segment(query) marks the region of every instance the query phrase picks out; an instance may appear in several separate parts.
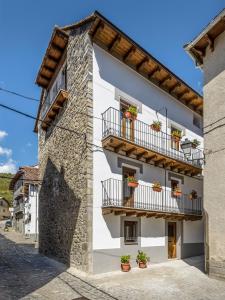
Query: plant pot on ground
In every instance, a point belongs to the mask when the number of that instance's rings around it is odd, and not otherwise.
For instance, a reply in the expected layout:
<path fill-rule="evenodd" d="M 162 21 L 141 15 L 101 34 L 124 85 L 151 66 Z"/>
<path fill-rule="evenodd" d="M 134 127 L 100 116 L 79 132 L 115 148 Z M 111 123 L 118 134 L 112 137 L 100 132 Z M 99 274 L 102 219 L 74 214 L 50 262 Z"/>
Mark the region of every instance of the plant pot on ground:
<path fill-rule="evenodd" d="M 129 272 L 131 268 L 130 261 L 130 255 L 125 255 L 121 256 L 121 270 L 124 272 Z"/>
<path fill-rule="evenodd" d="M 147 264 L 149 260 L 149 258 L 146 253 L 143 253 L 145 252 L 139 250 L 137 256 L 136 261 L 139 266 L 139 268 L 147 268 Z"/>
<path fill-rule="evenodd" d="M 162 123 L 159 121 L 152 121 L 154 122 L 150 125 L 151 129 L 157 132 L 160 132 L 161 130 Z"/>
<path fill-rule="evenodd" d="M 158 182 L 154 182 L 152 187 L 153 191 L 157 192 L 161 192 L 162 191 L 162 187 L 160 182 L 156 181 Z"/>
<path fill-rule="evenodd" d="M 130 106 L 124 114 L 125 118 L 130 119 L 131 119 L 135 120 L 137 117 L 137 112 L 138 114 L 137 107 L 133 106 Z"/>
<path fill-rule="evenodd" d="M 128 186 L 131 187 L 135 188 L 138 187 L 139 183 L 138 182 L 133 176 L 129 176 L 127 179 L 128 183 Z"/>

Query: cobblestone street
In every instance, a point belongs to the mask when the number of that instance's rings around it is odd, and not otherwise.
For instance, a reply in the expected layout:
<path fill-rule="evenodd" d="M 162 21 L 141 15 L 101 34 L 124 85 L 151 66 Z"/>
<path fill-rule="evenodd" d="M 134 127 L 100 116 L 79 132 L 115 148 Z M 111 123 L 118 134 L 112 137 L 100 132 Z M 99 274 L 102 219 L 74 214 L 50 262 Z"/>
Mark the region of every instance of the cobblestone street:
<path fill-rule="evenodd" d="M 209 278 L 202 272 L 203 266 L 203 262 L 201 257 L 196 257 L 184 260 L 174 260 L 159 264 L 151 264 L 148 269 L 141 270 L 137 268 L 133 268 L 130 273 L 115 272 L 90 276 L 86 276 L 72 268 L 67 269 L 65 266 L 53 260 L 39 254 L 29 239 L 23 239 L 20 234 L 12 231 L 6 233 L 0 230 L 0 300 L 22 299 L 79 300 L 114 300 L 118 299 L 125 300 L 169 300 L 180 299 L 190 300 L 194 299 L 199 300 L 221 300 L 225 299 L 225 282 Z"/>
<path fill-rule="evenodd" d="M 107 300 L 116 299 L 99 290 L 93 286 L 75 276 L 68 273 L 63 265 L 39 254 L 30 240 L 25 240 L 18 234 L 14 232 L 3 232 L 1 229 L 0 234 L 0 300 L 17 299 L 49 299 L 60 300 L 75 299 L 79 300 L 90 299 L 105 299 Z"/>

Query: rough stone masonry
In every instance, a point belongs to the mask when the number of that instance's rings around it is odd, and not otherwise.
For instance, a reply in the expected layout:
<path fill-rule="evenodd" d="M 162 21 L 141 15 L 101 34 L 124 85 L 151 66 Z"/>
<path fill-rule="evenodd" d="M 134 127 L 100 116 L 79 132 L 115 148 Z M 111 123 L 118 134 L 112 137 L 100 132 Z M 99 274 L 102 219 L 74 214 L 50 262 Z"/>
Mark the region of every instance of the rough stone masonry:
<path fill-rule="evenodd" d="M 40 238 L 39 242 L 40 252 L 49 256 L 53 256 L 64 263 L 74 266 L 79 269 L 86 272 L 91 272 L 92 268 L 92 155 L 89 149 L 92 141 L 92 118 L 88 115 L 92 115 L 92 45 L 88 32 L 90 23 L 82 26 L 69 32 L 69 42 L 64 57 L 67 67 L 67 89 L 69 93 L 69 98 L 51 126 L 45 131 L 39 126 L 39 151 L 40 173 L 42 183 L 40 191 L 39 212 L 40 212 L 39 221 L 39 227 Z M 54 125 L 70 129 L 67 130 L 56 127 Z"/>

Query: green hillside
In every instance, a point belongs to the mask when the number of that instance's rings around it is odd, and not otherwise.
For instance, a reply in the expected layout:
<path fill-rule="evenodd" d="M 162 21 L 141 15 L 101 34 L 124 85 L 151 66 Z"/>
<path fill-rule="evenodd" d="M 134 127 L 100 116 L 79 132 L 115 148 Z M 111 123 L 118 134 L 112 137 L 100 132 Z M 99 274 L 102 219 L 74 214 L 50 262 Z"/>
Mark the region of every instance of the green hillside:
<path fill-rule="evenodd" d="M 12 206 L 12 194 L 10 190 L 9 192 L 9 184 L 11 179 L 13 175 L 12 174 L 0 173 L 0 197 L 3 197 L 7 199 L 10 203 Z M 1 178 L 4 177 L 6 178 Z"/>

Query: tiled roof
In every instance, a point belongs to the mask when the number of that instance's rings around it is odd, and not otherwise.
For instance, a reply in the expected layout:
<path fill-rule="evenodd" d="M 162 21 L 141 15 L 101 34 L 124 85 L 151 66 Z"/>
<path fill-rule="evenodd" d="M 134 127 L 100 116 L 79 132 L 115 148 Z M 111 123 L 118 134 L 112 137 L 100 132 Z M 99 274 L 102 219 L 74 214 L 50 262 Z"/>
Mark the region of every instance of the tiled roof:
<path fill-rule="evenodd" d="M 12 179 L 10 183 L 9 187 L 11 190 L 13 189 L 15 184 L 22 175 L 24 180 L 27 182 L 37 182 L 38 184 L 39 176 L 39 169 L 38 167 L 26 166 L 22 166 L 24 167 L 19 167 L 19 169 Z"/>

